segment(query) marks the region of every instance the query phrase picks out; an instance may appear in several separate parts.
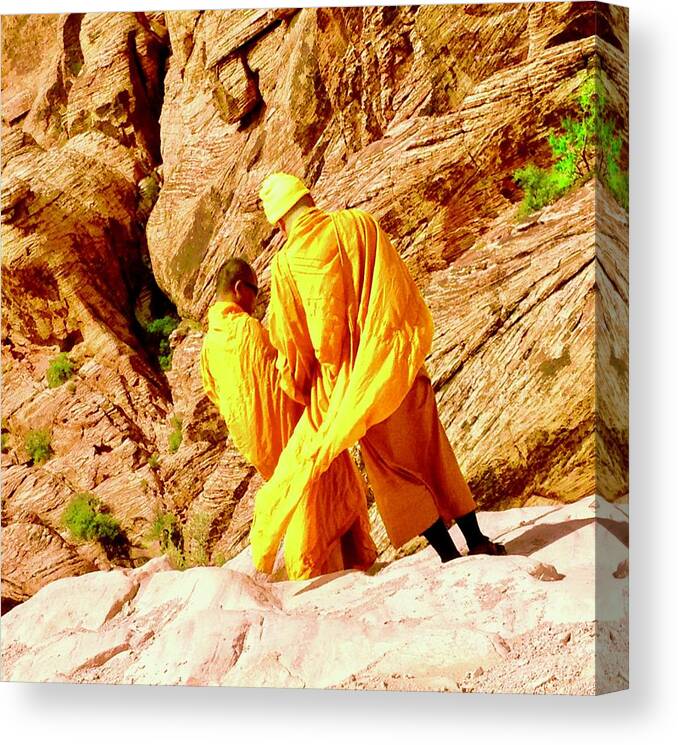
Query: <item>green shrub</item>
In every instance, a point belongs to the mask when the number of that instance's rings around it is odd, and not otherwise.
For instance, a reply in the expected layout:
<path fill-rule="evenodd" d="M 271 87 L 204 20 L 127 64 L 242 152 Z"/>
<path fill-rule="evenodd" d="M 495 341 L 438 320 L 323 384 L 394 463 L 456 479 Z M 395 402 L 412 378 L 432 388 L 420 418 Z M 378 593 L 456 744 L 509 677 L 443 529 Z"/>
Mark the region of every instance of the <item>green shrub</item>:
<path fill-rule="evenodd" d="M 182 570 L 191 567 L 208 565 L 209 561 L 207 549 L 212 520 L 206 513 L 194 513 L 183 527 L 175 514 L 168 512 L 157 512 L 146 536 L 149 540 L 157 540 L 162 550 L 168 557 L 173 568 Z"/>
<path fill-rule="evenodd" d="M 182 434 L 180 430 L 178 431 L 174 430 L 169 436 L 168 441 L 168 445 L 170 452 L 175 453 L 179 448 L 182 441 Z"/>
<path fill-rule="evenodd" d="M 614 120 L 605 116 L 607 105 L 600 72 L 597 68 L 587 78 L 581 86 L 578 100 L 580 111 L 579 119 L 567 118 L 561 121 L 561 135 L 550 130 L 548 138 L 554 164 L 548 169 L 543 169 L 532 163 L 514 172 L 514 178 L 524 191 L 524 197 L 519 209 L 519 216 L 524 217 L 561 197 L 573 186 L 583 183 L 595 175 L 605 184 L 620 205 L 628 210 L 628 173 L 622 171 L 620 163 L 622 144 L 622 136 L 615 131 Z"/>
<path fill-rule="evenodd" d="M 172 543 L 163 551 L 168 557 L 171 567 L 178 570 L 182 570 L 188 568 L 184 554 L 181 548 Z"/>
<path fill-rule="evenodd" d="M 122 532 L 119 522 L 110 515 L 102 511 L 101 501 L 95 495 L 86 492 L 77 494 L 73 497 L 63 513 L 62 520 L 63 525 L 68 529 L 74 538 L 85 541 L 98 540 L 103 544 L 111 545 L 122 538 Z"/>
<path fill-rule="evenodd" d="M 73 537 L 79 540 L 91 540 L 94 535 L 94 530 L 93 526 L 98 500 L 92 496 L 86 493 L 81 493 L 73 497 L 66 508 L 62 516 L 62 523 L 70 532 Z"/>
<path fill-rule="evenodd" d="M 181 444 L 182 440 L 182 433 L 181 429 L 182 423 L 181 416 L 173 415 L 170 422 L 174 430 L 170 433 L 168 440 L 168 445 L 170 452 L 175 453 Z"/>
<path fill-rule="evenodd" d="M 224 565 L 226 561 L 226 557 L 225 556 L 221 551 L 214 556 L 214 565 L 219 567 Z"/>
<path fill-rule="evenodd" d="M 173 513 L 165 512 L 156 512 L 154 519 L 147 534 L 147 538 L 151 540 L 158 540 L 163 551 L 166 551 L 170 545 L 180 545 L 182 541 L 182 537 L 180 525 L 178 519 Z"/>
<path fill-rule="evenodd" d="M 169 335 L 176 329 L 179 324 L 179 319 L 171 316 L 166 316 L 152 321 L 146 326 L 146 332 L 151 338 L 160 368 L 165 371 L 171 369 L 172 353 L 169 342 Z"/>
<path fill-rule="evenodd" d="M 148 324 L 146 329 L 149 334 L 155 335 L 167 339 L 169 336 L 176 328 L 179 324 L 179 320 L 170 316 L 166 316 L 155 320 L 154 320 Z"/>
<path fill-rule="evenodd" d="M 0 436 L 0 442 L 1 446 L 0 448 L 1 452 L 6 453 L 9 449 L 9 440 L 10 436 L 8 432 L 3 432 Z"/>
<path fill-rule="evenodd" d="M 97 513 L 94 518 L 93 527 L 94 535 L 102 544 L 113 543 L 122 534 L 122 530 L 118 521 L 107 513 Z"/>
<path fill-rule="evenodd" d="M 41 464 L 47 461 L 53 453 L 51 446 L 51 440 L 50 433 L 46 430 L 39 429 L 30 431 L 26 434 L 25 441 L 25 447 L 28 454 L 35 465 Z"/>
<path fill-rule="evenodd" d="M 556 200 L 562 192 L 559 188 L 552 172 L 541 168 L 533 164 L 529 164 L 523 168 L 515 171 L 514 178 L 524 191 L 524 197 L 519 208 L 519 216 L 524 217 L 550 203 Z"/>
<path fill-rule="evenodd" d="M 188 520 L 183 532 L 185 555 L 185 562 L 187 566 L 208 566 L 209 560 L 207 548 L 212 521 L 208 514 L 202 513 L 193 513 Z"/>
<path fill-rule="evenodd" d="M 148 460 L 148 464 L 150 468 L 155 470 L 155 469 L 159 468 L 160 463 L 158 453 L 153 453 Z"/>
<path fill-rule="evenodd" d="M 64 351 L 52 359 L 46 373 L 47 382 L 50 388 L 55 388 L 66 382 L 72 375 L 74 371 L 74 367 L 67 355 Z"/>
<path fill-rule="evenodd" d="M 182 569 L 186 568 L 186 561 L 183 548 L 183 535 L 181 525 L 176 515 L 170 512 L 156 512 L 154 518 L 146 535 L 147 539 L 152 540 L 157 540 L 163 553 L 167 555 L 171 565 L 175 569 Z"/>

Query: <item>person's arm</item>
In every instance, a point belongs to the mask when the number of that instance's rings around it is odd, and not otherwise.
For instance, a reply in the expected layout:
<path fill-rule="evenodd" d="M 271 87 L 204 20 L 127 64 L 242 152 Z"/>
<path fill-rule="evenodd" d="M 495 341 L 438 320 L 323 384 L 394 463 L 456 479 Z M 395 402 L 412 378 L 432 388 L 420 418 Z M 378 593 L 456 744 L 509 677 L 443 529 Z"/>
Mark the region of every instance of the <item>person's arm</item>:
<path fill-rule="evenodd" d="M 315 355 L 310 342 L 304 311 L 285 257 L 278 253 L 274 259 L 271 269 L 271 295 L 269 307 L 269 322 L 268 326 L 270 341 L 277 351 L 276 366 L 280 374 L 280 385 L 288 396 L 299 403 L 307 405 L 309 401 L 310 389 L 315 363 Z"/>

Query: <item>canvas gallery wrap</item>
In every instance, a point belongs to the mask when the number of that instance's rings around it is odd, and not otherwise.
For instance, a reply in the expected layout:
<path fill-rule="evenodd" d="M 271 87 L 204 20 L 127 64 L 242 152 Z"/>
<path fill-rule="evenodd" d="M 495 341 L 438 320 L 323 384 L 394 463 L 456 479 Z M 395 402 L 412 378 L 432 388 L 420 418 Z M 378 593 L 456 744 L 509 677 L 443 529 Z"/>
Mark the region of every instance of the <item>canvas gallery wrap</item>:
<path fill-rule="evenodd" d="M 628 688 L 628 9 L 596 2 L 528 3 L 4 15 L 2 22 L 2 678 L 11 681 L 595 695 Z"/>

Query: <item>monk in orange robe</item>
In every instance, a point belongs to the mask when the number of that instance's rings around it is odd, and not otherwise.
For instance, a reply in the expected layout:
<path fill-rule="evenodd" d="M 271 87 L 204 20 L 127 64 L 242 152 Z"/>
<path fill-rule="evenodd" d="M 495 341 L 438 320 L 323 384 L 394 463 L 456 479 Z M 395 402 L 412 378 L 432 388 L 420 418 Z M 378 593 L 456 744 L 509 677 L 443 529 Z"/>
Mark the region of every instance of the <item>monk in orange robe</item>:
<path fill-rule="evenodd" d="M 217 276 L 217 301 L 208 311 L 208 328 L 201 351 L 200 366 L 204 389 L 226 421 L 232 441 L 246 459 L 267 479 L 273 475 L 280 455 L 303 411 L 303 406 L 284 394 L 276 365 L 276 352 L 271 344 L 266 330 L 252 315 L 258 290 L 256 274 L 246 262 L 240 259 L 229 259 Z M 371 538 L 367 509 L 365 484 L 348 452 L 343 451 L 304 499 L 299 501 L 289 523 L 285 538 L 285 563 L 289 579 L 302 579 L 348 568 L 367 569 L 376 560 L 376 548 Z M 322 532 L 314 528 L 322 523 Z"/>
<path fill-rule="evenodd" d="M 460 556 L 447 530 L 455 519 L 465 536 L 470 553 L 504 554 L 503 547 L 490 541 L 478 528 L 473 500 L 438 417 L 433 390 L 423 365 L 431 345 L 433 326 L 431 316 L 404 263 L 374 218 L 357 209 L 328 213 L 317 208 L 304 184 L 290 174 L 274 174 L 265 181 L 259 194 L 269 222 L 282 228 L 288 241 L 273 259 L 269 328 L 273 345 L 277 348 L 281 383 L 288 395 L 306 406 L 269 482 L 258 492 L 250 537 L 256 566 L 269 572 L 278 541 L 300 495 L 309 490 L 340 452 L 360 440 L 370 484 L 390 539 L 396 548 L 417 535 L 425 535 L 444 562 Z"/>

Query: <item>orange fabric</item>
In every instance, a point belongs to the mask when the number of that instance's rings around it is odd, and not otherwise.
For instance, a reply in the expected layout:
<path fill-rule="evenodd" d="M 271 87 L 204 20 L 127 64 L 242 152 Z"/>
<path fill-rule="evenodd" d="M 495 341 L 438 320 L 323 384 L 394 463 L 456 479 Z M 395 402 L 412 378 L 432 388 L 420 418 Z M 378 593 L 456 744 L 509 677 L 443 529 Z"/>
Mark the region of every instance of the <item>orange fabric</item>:
<path fill-rule="evenodd" d="M 391 543 L 397 548 L 429 528 L 440 516 L 449 529 L 454 519 L 476 509 L 476 504 L 461 471 L 438 414 L 434 393 L 428 375 L 420 374 L 400 406 L 390 417 L 369 429 L 360 442 L 364 463 L 380 514 Z"/>
<path fill-rule="evenodd" d="M 387 418 L 398 408 L 411 386 L 430 348 L 433 328 L 430 313 L 400 256 L 372 216 L 357 209 L 328 213 L 313 207 L 296 221 L 282 250 L 273 258 L 269 329 L 272 342 L 280 352 L 277 363 L 285 391 L 298 401 L 308 404 L 283 452 L 272 479 L 260 489 L 255 501 L 255 514 L 250 536 L 255 564 L 260 570 L 271 571 L 277 547 L 299 502 L 307 496 L 336 457 L 362 437 L 369 428 Z M 323 520 L 334 520 L 332 512 L 340 507 L 337 501 Z"/>
<path fill-rule="evenodd" d="M 253 464 L 265 479 L 271 479 L 281 453 L 302 413 L 302 407 L 287 397 L 281 388 L 275 364 L 276 354 L 265 328 L 233 302 L 217 302 L 208 310 L 208 328 L 201 351 L 201 375 L 206 394 L 217 407 L 227 424 L 231 438 L 242 455 Z"/>
<path fill-rule="evenodd" d="M 246 459 L 253 464 L 266 480 L 272 476 L 281 454 L 304 408 L 284 394 L 275 364 L 276 353 L 263 326 L 233 302 L 217 302 L 208 311 L 208 328 L 201 351 L 201 374 L 206 394 L 215 404 L 226 421 L 233 442 Z M 370 536 L 365 484 L 348 452 L 343 451 L 304 499 L 298 501 L 287 530 L 284 549 L 287 572 L 290 579 L 301 579 L 345 568 L 369 568 L 376 558 L 376 548 Z M 342 555 L 342 539 L 351 541 L 357 548 L 351 555 Z M 331 514 L 333 519 L 320 521 L 319 515 Z"/>
<path fill-rule="evenodd" d="M 345 450 L 335 460 L 330 467 L 318 480 L 305 498 L 299 500 L 285 532 L 284 541 L 285 564 L 290 579 L 302 579 L 350 568 L 367 569 L 373 564 L 377 557 L 376 547 L 371 537 L 366 497 L 366 486 L 349 453 Z M 356 548 L 350 555 L 342 551 L 342 546 L 347 540 Z"/>

